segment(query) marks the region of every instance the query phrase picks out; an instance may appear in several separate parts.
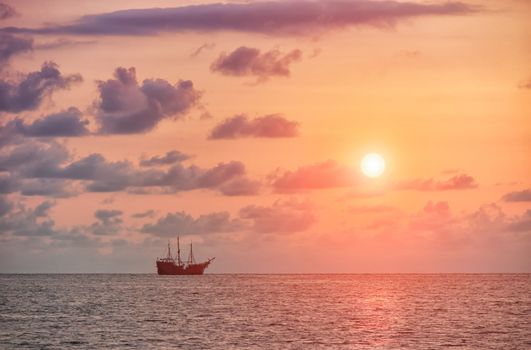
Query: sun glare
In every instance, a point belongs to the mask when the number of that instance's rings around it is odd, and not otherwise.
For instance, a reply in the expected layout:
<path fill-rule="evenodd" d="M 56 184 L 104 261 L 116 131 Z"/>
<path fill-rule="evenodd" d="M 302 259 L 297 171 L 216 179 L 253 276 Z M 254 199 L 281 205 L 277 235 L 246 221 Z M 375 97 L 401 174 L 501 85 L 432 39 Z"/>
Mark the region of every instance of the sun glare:
<path fill-rule="evenodd" d="M 369 177 L 373 178 L 382 175 L 385 169 L 385 161 L 379 154 L 371 153 L 364 156 L 361 162 L 361 169 L 364 174 Z"/>

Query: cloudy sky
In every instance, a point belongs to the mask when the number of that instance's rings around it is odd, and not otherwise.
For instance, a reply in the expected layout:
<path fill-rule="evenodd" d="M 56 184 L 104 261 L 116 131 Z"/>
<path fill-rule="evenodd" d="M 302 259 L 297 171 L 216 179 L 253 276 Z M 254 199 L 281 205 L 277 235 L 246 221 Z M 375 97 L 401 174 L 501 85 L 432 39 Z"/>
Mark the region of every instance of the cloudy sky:
<path fill-rule="evenodd" d="M 167 240 L 193 241 L 197 259 L 217 257 L 207 272 L 531 272 L 531 41 L 531 2 L 519 0 L 502 0 L 452 2 L 408 0 L 392 1 L 350 0 L 231 1 L 223 3 L 196 1 L 106 1 L 94 2 L 6 0 L 0 4 L 0 272 L 155 272 L 155 257 L 164 255 Z M 375 152 L 386 160 L 383 175 L 371 179 L 360 170 L 362 156 Z"/>

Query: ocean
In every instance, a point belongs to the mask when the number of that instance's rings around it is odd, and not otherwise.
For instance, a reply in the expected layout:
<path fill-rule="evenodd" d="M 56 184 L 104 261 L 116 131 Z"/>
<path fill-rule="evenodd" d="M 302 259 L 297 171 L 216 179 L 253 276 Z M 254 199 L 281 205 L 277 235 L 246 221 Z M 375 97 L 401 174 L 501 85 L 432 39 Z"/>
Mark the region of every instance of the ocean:
<path fill-rule="evenodd" d="M 531 349 L 531 274 L 416 274 L 246 275 L 228 274 L 196 276 L 159 276 L 152 274 L 38 274 L 34 275 L 0 275 L 0 349 L 321 349 Z"/>

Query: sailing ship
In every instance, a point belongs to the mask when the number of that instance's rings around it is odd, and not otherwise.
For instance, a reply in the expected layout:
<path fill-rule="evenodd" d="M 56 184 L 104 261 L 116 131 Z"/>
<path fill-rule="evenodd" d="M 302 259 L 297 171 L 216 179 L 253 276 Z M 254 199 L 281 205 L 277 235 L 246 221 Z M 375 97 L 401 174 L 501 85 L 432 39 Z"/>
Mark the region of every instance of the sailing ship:
<path fill-rule="evenodd" d="M 163 258 L 157 258 L 156 263 L 158 275 L 202 275 L 206 269 L 215 258 L 211 258 L 206 261 L 200 263 L 196 263 L 193 253 L 192 243 L 190 243 L 190 251 L 189 256 L 186 262 L 181 260 L 179 237 L 177 237 L 177 255 L 176 259 L 172 256 L 170 242 L 168 242 L 167 252 L 167 256 Z"/>

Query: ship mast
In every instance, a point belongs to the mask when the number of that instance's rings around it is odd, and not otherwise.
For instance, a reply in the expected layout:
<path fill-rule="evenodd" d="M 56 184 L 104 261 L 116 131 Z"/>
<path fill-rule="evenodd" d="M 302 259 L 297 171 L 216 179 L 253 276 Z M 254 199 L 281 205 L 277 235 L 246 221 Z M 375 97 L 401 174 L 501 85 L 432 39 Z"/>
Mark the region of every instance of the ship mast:
<path fill-rule="evenodd" d="M 182 265 L 182 263 L 180 255 L 180 248 L 179 235 L 178 235 L 177 239 L 178 257 L 177 255 L 178 259 L 178 265 Z"/>
<path fill-rule="evenodd" d="M 167 259 L 172 259 L 171 253 L 170 242 L 168 239 L 168 244 Z"/>
<path fill-rule="evenodd" d="M 193 255 L 192 241 L 190 244 L 190 252 L 188 262 L 189 266 L 191 264 L 195 264 L 195 259 Z"/>

